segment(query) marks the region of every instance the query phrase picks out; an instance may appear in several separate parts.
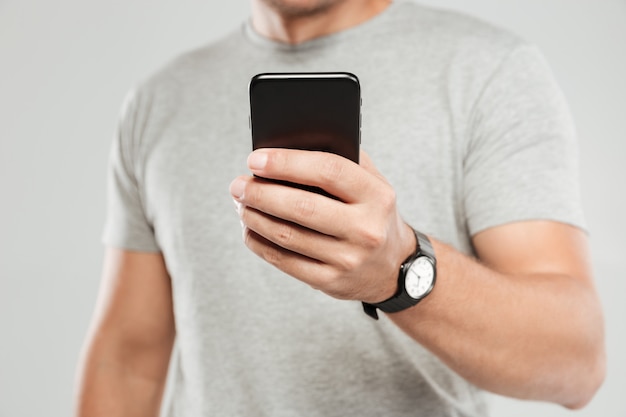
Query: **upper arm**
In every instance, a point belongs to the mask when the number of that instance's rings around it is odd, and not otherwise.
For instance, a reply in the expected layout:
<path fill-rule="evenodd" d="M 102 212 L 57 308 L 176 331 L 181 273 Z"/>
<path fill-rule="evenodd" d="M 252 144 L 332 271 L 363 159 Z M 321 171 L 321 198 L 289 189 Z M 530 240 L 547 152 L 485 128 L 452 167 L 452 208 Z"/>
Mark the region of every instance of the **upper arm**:
<path fill-rule="evenodd" d="M 579 228 L 561 222 L 533 220 L 510 223 L 486 229 L 474 235 L 473 242 L 476 253 L 481 262 L 497 271 L 514 275 L 545 274 L 555 274 L 568 276 L 593 289 L 593 281 L 587 244 L 587 234 Z"/>
<path fill-rule="evenodd" d="M 125 357 L 141 353 L 142 361 L 156 361 L 162 364 L 156 371 L 160 374 L 165 371 L 175 336 L 175 328 L 170 278 L 161 253 L 136 252 L 113 248 L 107 248 L 100 291 L 94 315 L 94 341 L 99 341 L 115 348 L 118 355 Z M 146 368 L 151 369 L 152 364 Z"/>

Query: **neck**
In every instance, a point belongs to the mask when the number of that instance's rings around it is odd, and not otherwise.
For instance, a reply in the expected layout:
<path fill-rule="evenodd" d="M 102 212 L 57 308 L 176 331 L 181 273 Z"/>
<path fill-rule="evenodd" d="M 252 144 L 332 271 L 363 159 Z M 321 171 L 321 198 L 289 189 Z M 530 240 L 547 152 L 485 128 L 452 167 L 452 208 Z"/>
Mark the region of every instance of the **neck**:
<path fill-rule="evenodd" d="M 341 31 L 365 22 L 385 10 L 391 0 L 350 0 L 318 1 L 316 6 L 303 7 L 280 5 L 281 1 L 261 0 L 252 0 L 252 25 L 257 32 L 270 39 L 289 44 L 298 44 L 312 39 Z"/>

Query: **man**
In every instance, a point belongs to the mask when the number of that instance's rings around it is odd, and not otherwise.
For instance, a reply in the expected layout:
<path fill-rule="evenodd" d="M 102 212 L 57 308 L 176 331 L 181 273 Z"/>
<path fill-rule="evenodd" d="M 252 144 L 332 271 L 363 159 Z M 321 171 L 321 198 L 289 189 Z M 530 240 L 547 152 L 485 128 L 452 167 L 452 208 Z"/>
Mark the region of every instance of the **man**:
<path fill-rule="evenodd" d="M 175 334 L 178 343 L 170 416 L 228 415 L 385 416 L 486 416 L 482 389 L 518 398 L 551 401 L 573 409 L 588 403 L 604 378 L 603 318 L 591 275 L 577 187 L 575 135 L 563 99 L 537 50 L 509 34 L 464 16 L 428 9 L 408 1 L 350 0 L 252 0 L 252 20 L 244 28 L 205 48 L 181 56 L 137 89 L 127 101 L 112 152 L 108 219 L 103 238 L 108 248 L 101 293 L 82 368 L 78 416 L 154 416 L 158 412 Z M 363 152 L 360 166 L 333 154 L 275 149 L 259 150 L 249 155 L 246 84 L 255 73 L 278 71 L 351 71 L 359 76 L 363 91 Z M 436 281 L 429 294 L 410 306 L 400 288 L 412 254 L 436 258 Z M 321 187 L 339 200 L 243 175 L 248 170 L 259 176 Z M 401 309 L 386 314 L 390 300 Z M 381 315 L 376 321 L 362 312 L 361 301 L 370 315 Z M 231 215 L 233 197 L 238 215 Z"/>

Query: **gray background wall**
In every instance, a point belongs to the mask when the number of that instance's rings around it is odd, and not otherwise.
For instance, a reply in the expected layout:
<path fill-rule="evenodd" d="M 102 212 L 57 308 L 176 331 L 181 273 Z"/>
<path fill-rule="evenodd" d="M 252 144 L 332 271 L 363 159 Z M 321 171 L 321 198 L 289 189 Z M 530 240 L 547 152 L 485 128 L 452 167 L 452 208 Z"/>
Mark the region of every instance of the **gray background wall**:
<path fill-rule="evenodd" d="M 121 101 L 128 88 L 176 53 L 211 40 L 248 17 L 248 1 L 179 0 L 175 2 L 68 0 L 0 0 L 0 417 L 67 416 L 71 411 L 75 365 L 95 300 L 101 267 L 102 248 L 99 241 L 103 218 L 106 156 Z M 626 142 L 626 0 L 428 0 L 423 2 L 466 11 L 519 33 L 542 47 L 570 102 L 580 134 L 584 204 L 588 217 L 597 282 L 606 313 L 609 366 L 607 381 L 589 407 L 577 416 L 625 416 L 626 353 L 626 288 L 624 256 L 626 230 L 624 193 Z M 494 416 L 570 416 L 570 412 L 553 405 L 524 402 L 494 397 Z"/>

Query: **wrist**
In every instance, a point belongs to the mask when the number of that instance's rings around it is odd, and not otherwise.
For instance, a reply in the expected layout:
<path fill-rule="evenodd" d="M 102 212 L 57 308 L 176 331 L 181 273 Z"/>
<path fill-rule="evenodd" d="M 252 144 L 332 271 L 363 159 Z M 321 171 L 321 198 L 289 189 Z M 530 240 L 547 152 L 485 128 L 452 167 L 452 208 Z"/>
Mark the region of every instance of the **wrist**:
<path fill-rule="evenodd" d="M 411 229 L 414 235 L 415 241 L 415 247 L 413 251 L 401 264 L 398 272 L 396 290 L 394 294 L 390 297 L 381 302 L 375 303 L 371 303 L 363 302 L 364 312 L 371 317 L 378 320 L 377 308 L 389 314 L 405 310 L 415 305 L 429 294 L 432 290 L 434 286 L 436 277 L 436 261 L 432 245 L 428 237 L 414 229 Z"/>
<path fill-rule="evenodd" d="M 415 253 L 418 243 L 413 229 L 407 223 L 403 222 L 400 228 L 402 232 L 402 238 L 398 239 L 396 253 L 389 267 L 389 272 L 385 274 L 385 278 L 378 280 L 378 291 L 375 297 L 371 301 L 363 300 L 363 301 L 374 304 L 387 300 L 397 294 L 398 290 L 398 276 L 401 266 Z"/>

